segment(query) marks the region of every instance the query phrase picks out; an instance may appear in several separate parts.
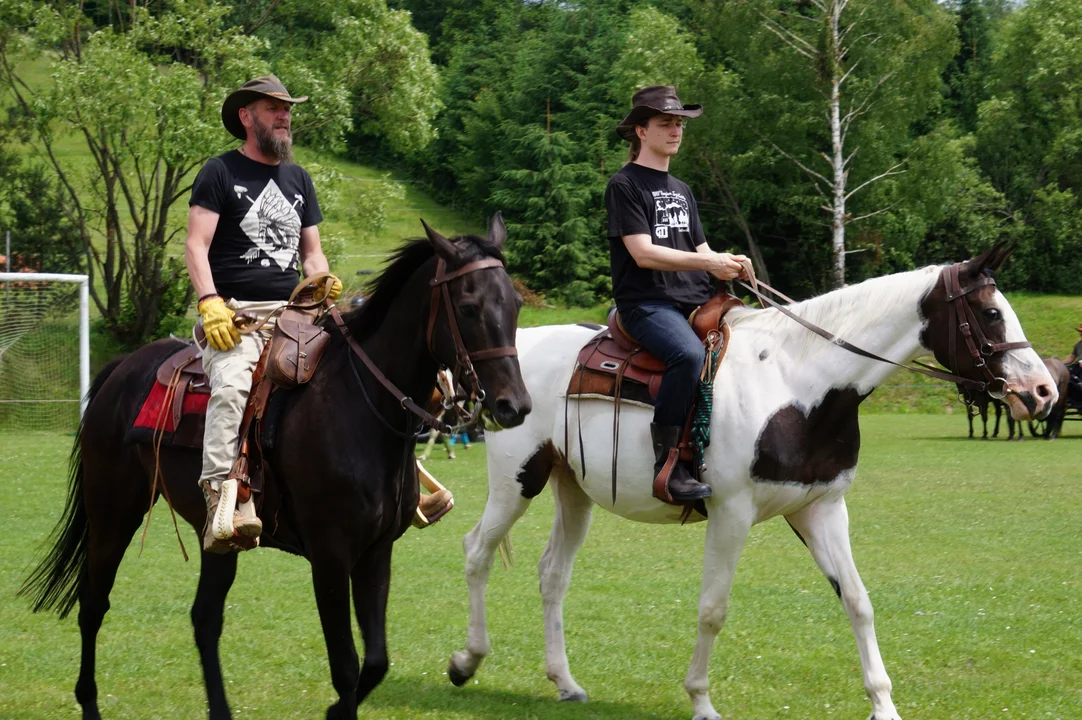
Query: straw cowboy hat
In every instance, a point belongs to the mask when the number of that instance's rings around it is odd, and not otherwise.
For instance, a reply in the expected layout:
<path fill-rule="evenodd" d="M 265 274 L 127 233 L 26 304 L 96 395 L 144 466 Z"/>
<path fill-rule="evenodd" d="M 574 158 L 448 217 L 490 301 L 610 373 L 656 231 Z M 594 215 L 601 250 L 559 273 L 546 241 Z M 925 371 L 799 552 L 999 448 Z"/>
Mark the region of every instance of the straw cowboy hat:
<path fill-rule="evenodd" d="M 703 113 L 703 106 L 698 104 L 685 105 L 680 102 L 674 86 L 656 85 L 642 88 L 634 93 L 632 100 L 632 109 L 618 125 L 616 129 L 618 134 L 626 140 L 632 140 L 635 136 L 635 127 L 641 125 L 652 116 L 660 114 L 668 114 L 695 119 Z"/>
<path fill-rule="evenodd" d="M 309 96 L 292 97 L 278 78 L 272 75 L 256 77 L 228 95 L 223 104 L 221 113 L 223 125 L 233 136 L 243 141 L 246 140 L 246 131 L 239 117 L 239 109 L 263 97 L 284 101 L 293 104 L 305 102 Z"/>

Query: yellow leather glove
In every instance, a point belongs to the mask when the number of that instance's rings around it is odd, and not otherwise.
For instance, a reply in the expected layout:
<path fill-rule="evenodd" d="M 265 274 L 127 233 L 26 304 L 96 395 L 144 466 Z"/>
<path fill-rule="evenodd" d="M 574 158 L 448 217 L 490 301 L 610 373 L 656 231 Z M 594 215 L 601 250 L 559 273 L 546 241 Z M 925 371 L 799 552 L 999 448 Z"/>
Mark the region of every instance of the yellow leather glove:
<path fill-rule="evenodd" d="M 342 282 L 335 275 L 330 275 L 322 281 L 321 287 L 326 291 L 326 299 L 333 303 L 335 302 L 341 293 L 343 288 Z M 328 289 L 328 283 L 330 284 Z"/>
<path fill-rule="evenodd" d="M 235 347 L 240 341 L 240 334 L 233 321 L 235 314 L 225 303 L 221 297 L 211 297 L 200 302 L 197 307 L 202 319 L 203 328 L 207 340 L 211 347 L 220 351 L 226 351 Z"/>

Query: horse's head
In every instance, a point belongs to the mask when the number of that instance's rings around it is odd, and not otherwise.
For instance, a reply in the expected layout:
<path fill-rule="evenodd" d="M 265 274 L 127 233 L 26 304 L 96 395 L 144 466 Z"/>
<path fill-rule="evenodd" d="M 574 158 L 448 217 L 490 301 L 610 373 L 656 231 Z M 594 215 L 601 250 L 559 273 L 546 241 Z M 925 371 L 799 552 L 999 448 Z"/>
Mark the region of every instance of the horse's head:
<path fill-rule="evenodd" d="M 1030 347 L 1015 313 L 994 282 L 994 274 L 1012 250 L 1002 243 L 968 261 L 944 267 L 935 285 L 922 302 L 921 310 L 926 322 L 921 337 L 922 344 L 933 352 L 937 360 L 955 374 L 973 381 L 969 389 L 980 389 L 981 384 L 992 397 L 1004 400 L 1016 421 L 1045 417 L 1057 401 L 1058 392 L 1052 378 L 1035 351 Z"/>
<path fill-rule="evenodd" d="M 515 344 L 518 314 L 523 300 L 513 287 L 505 268 L 501 250 L 507 231 L 498 212 L 490 222 L 487 238 L 465 236 L 447 239 L 421 221 L 438 258 L 436 277 L 432 281 L 433 297 L 428 324 L 429 349 L 440 364 L 456 369 L 457 380 L 465 384 L 465 389 L 483 397 L 483 409 L 501 428 L 520 425 L 533 406 L 522 379 Z"/>

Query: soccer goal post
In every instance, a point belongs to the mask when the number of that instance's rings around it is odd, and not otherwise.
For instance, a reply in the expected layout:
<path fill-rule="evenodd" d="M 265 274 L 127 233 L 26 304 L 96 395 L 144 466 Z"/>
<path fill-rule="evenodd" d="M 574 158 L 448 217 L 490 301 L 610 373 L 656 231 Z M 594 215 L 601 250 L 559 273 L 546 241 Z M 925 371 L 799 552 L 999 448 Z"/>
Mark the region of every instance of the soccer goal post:
<path fill-rule="evenodd" d="M 89 284 L 87 275 L 16 272 L 12 273 L 0 272 L 0 429 L 74 429 L 85 410 L 86 398 L 90 385 L 89 309 Z"/>

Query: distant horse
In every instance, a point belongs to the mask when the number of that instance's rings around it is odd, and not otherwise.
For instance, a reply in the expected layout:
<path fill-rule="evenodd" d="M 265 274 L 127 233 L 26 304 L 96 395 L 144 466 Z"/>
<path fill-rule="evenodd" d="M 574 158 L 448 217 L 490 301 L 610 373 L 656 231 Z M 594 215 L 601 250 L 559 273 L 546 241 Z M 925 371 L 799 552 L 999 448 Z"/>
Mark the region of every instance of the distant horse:
<path fill-rule="evenodd" d="M 311 382 L 286 395 L 274 445 L 264 456 L 263 544 L 303 554 L 309 561 L 337 702 L 327 710 L 327 718 L 356 718 L 358 704 L 382 681 L 388 669 L 385 622 L 390 579 L 392 543 L 408 529 L 418 503 L 418 478 L 413 454 L 419 422 L 396 393 L 426 401 L 431 394 L 439 365 L 461 369 L 468 390 L 483 398 L 484 408 L 503 427 L 519 426 L 531 408 L 513 346 L 521 300 L 513 288 L 501 254 L 506 231 L 498 214 L 490 224 L 488 238 L 465 236 L 448 240 L 425 225 L 428 238 L 405 243 L 389 261 L 367 302 L 344 318 L 351 340 L 328 321 L 331 338 Z M 109 596 L 119 564 L 142 518 L 158 497 L 151 490 L 156 461 L 150 446 L 125 444 L 125 436 L 151 386 L 160 363 L 184 344 L 169 339 L 153 342 L 99 373 L 72 454 L 70 490 L 53 549 L 22 588 L 34 600 L 34 610 L 55 609 L 64 618 L 78 599 L 83 656 L 75 692 L 86 720 L 100 718 L 95 677 L 96 636 L 110 604 Z M 198 591 L 191 611 L 212 720 L 232 717 L 223 686 L 218 647 L 226 596 L 235 576 L 238 555 L 202 553 Z M 197 483 L 202 463 L 199 452 L 162 447 L 160 462 L 162 478 L 157 486 L 201 538 L 206 506 Z M 359 664 L 351 626 L 351 584 L 353 605 L 365 645 L 364 665 Z"/>
<path fill-rule="evenodd" d="M 998 437 L 1001 415 L 1004 406 L 1000 402 L 993 399 L 985 392 L 968 389 L 959 384 L 957 388 L 959 397 L 966 406 L 969 429 L 968 438 L 974 439 L 974 417 L 979 415 L 981 419 L 983 428 L 982 439 L 988 439 L 988 423 L 989 405 L 993 406 L 995 410 L 995 425 L 992 437 Z"/>
<path fill-rule="evenodd" d="M 970 439 L 974 438 L 974 415 L 979 415 L 982 421 L 983 429 L 982 439 L 988 439 L 988 423 L 989 405 L 995 410 L 995 423 L 992 437 L 997 439 L 1000 428 L 1001 417 L 1005 414 L 1008 428 L 1008 440 L 1013 440 L 1015 436 L 1016 424 L 1019 442 L 1023 439 L 1021 424 L 1015 422 L 1008 407 L 1002 400 L 991 397 L 987 392 L 964 388 L 958 384 L 959 396 L 966 405 Z"/>
<path fill-rule="evenodd" d="M 1039 436 L 1051 440 L 1055 440 L 1061 432 L 1068 404 L 1070 375 L 1067 366 L 1059 359 L 1051 357 L 1042 359 L 1054 381 L 1059 393 L 1059 398 L 1043 423 L 1043 428 L 1038 428 L 1034 422 L 1029 423 L 1031 435 L 1035 437 Z"/>
<path fill-rule="evenodd" d="M 449 369 L 445 368 L 438 372 L 436 387 L 429 402 L 429 409 L 438 421 L 454 426 L 456 422 L 447 423 L 446 420 L 451 417 L 468 416 L 468 412 L 465 408 L 465 399 L 457 400 L 452 374 Z M 440 442 L 444 445 L 448 459 L 456 459 L 453 445 L 456 434 L 443 434 L 438 427 L 431 427 L 424 451 L 418 459 L 422 461 L 427 460 L 436 442 Z M 470 442 L 468 432 L 464 429 L 459 432 L 463 438 L 463 445 L 465 449 L 470 449 Z"/>
<path fill-rule="evenodd" d="M 837 592 L 853 626 L 874 720 L 900 720 L 874 633 L 872 607 L 851 555 L 845 494 L 854 479 L 860 441 L 858 406 L 896 368 L 846 350 L 813 334 L 776 310 L 736 309 L 726 317 L 732 331 L 728 349 L 715 381 L 711 433 L 703 479 L 714 492 L 704 503 L 708 514 L 696 647 L 684 682 L 697 720 L 721 720 L 710 699 L 708 668 L 714 641 L 723 624 L 737 562 L 752 525 L 779 515 L 786 518 Z M 648 430 L 652 412 L 628 403 L 621 408 L 616 501 L 612 499 L 613 405 L 605 400 L 568 398 L 566 392 L 578 351 L 594 333 L 580 326 L 554 326 L 519 331 L 518 340 L 523 376 L 536 405 L 524 424 L 488 440 L 489 497 L 482 518 L 464 539 L 471 614 L 465 650 L 452 654 L 448 677 L 459 686 L 472 677 L 491 648 L 485 621 L 485 591 L 494 553 L 533 499 L 550 483 L 557 508 L 552 533 L 539 565 L 546 645 L 546 674 L 557 686 L 561 700 L 586 701 L 586 693 L 572 678 L 565 649 L 562 607 L 576 553 L 586 537 L 594 503 L 622 517 L 649 523 L 678 523 L 683 510 L 654 499 L 649 474 L 654 462 Z M 1007 253 L 998 246 L 971 261 L 878 278 L 791 306 L 792 312 L 872 352 L 906 362 L 930 351 L 957 376 L 983 381 L 1005 398 L 1016 420 L 1044 415 L 1057 400 L 1057 391 L 1044 365 L 1028 344 L 1014 312 L 991 278 Z M 978 340 L 971 352 L 954 313 L 963 311 Z M 948 303 L 948 279 L 957 301 Z"/>

